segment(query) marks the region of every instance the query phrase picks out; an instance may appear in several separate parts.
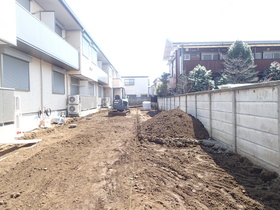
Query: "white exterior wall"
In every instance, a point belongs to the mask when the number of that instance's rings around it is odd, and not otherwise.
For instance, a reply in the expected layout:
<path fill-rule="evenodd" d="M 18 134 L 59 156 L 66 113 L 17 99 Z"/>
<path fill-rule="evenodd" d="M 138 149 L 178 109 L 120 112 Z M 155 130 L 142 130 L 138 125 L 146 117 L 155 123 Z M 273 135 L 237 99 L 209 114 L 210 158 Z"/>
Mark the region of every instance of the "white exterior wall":
<path fill-rule="evenodd" d="M 89 82 L 94 83 L 94 95 L 98 98 L 98 85 L 105 87 L 107 97 L 112 97 L 113 89 L 113 67 L 105 63 L 110 63 L 91 38 L 89 37 L 91 43 L 97 50 L 97 57 L 104 62 L 100 69 L 91 61 L 92 57 L 86 58 L 82 52 L 82 36 L 88 34 L 82 30 L 82 26 L 72 17 L 72 14 L 66 15 L 66 13 L 71 13 L 63 2 L 59 2 L 52 0 L 44 2 L 54 9 L 45 11 L 44 4 L 40 5 L 35 1 L 30 1 L 30 12 L 26 10 L 16 1 L 12 0 L 1 4 L 0 11 L 0 26 L 2 29 L 0 35 L 0 44 L 1 46 L 0 55 L 10 49 L 10 45 L 15 45 L 16 50 L 12 49 L 12 51 L 16 51 L 20 54 L 24 54 L 28 57 L 32 58 L 29 64 L 29 79 L 30 91 L 15 91 L 14 95 L 20 97 L 20 110 L 17 116 L 19 119 L 18 123 L 22 131 L 27 131 L 38 127 L 40 119 L 38 117 L 38 111 L 44 108 L 50 108 L 52 111 L 52 117 L 61 112 L 67 110 L 67 99 L 71 89 L 71 74 L 80 79 L 80 86 L 79 90 L 82 95 L 89 95 Z M 53 65 L 56 65 L 57 70 L 65 75 L 65 94 L 53 94 Z M 66 23 L 71 24 L 64 28 L 69 28 L 69 31 L 62 30 L 62 37 L 54 32 L 55 21 L 55 17 L 59 17 Z M 61 3 L 62 7 L 56 8 L 57 3 Z M 2 63 L 0 63 L 0 72 L 2 69 Z M 56 12 L 62 12 L 60 16 Z M 0 81 L 3 80 L 0 73 Z M 4 103 L 0 100 L 0 106 Z M 30 55 L 23 52 L 30 52 Z M 42 18 L 42 13 L 44 13 L 44 18 Z M 4 133 L 1 130 L 0 135 Z"/>
<path fill-rule="evenodd" d="M 125 85 L 126 93 L 128 95 L 132 95 L 136 94 L 137 96 L 144 95 L 148 95 L 149 93 L 148 86 L 149 88 L 149 79 L 147 78 L 139 78 L 135 77 L 133 78 L 129 78 L 123 77 L 123 80 L 128 79 L 134 79 L 134 85 Z"/>
<path fill-rule="evenodd" d="M 187 104 L 186 111 L 190 114 L 196 117 L 202 122 L 212 138 L 217 140 L 225 144 L 231 148 L 236 152 L 248 158 L 254 163 L 272 171 L 280 172 L 280 129 L 279 125 L 280 119 L 280 115 L 278 110 L 280 110 L 280 82 L 267 83 L 228 89 L 226 90 L 218 90 L 188 94 L 184 96 L 186 100 L 180 100 L 180 108 Z M 162 110 L 169 110 L 175 100 L 177 105 L 178 102 L 177 97 L 158 98 L 158 107 Z"/>
<path fill-rule="evenodd" d="M 81 53 L 80 58 L 81 58 L 80 65 L 80 71 L 78 73 L 83 75 L 84 76 L 96 82 L 98 81 L 98 73 L 97 66 L 91 62 L 91 60 L 87 58 Z M 77 73 L 76 71 L 72 71 L 69 73 L 77 74 Z"/>
<path fill-rule="evenodd" d="M 66 110 L 66 102 L 68 93 L 67 84 L 67 77 L 65 74 L 65 94 L 53 94 L 52 91 L 53 72 L 53 68 L 52 64 L 42 61 L 32 56 L 32 62 L 29 63 L 30 73 L 30 91 L 27 92 L 23 91 L 15 91 L 15 96 L 20 96 L 20 104 L 22 116 L 20 120 L 21 129 L 24 131 L 28 130 L 32 130 L 38 126 L 40 120 L 37 114 L 39 110 L 44 107 L 46 108 L 50 108 L 53 112 L 59 110 Z"/>

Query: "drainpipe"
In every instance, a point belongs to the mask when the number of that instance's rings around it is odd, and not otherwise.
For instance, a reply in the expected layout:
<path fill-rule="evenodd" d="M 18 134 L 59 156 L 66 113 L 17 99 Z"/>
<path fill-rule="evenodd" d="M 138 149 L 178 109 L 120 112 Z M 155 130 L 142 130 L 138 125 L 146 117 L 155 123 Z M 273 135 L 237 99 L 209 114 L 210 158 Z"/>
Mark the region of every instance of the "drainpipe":
<path fill-rule="evenodd" d="M 40 81 L 41 89 L 40 87 L 41 95 L 41 109 L 42 111 L 44 107 L 43 94 L 43 61 L 41 58 L 40 63 Z"/>
<path fill-rule="evenodd" d="M 68 93 L 69 89 L 68 91 L 69 87 L 68 88 L 69 80 L 68 82 L 69 77 L 69 74 L 67 70 L 66 73 L 65 78 L 66 76 L 65 80 L 66 78 L 66 96 L 67 98 L 69 94 Z"/>
<path fill-rule="evenodd" d="M 185 73 L 183 71 L 183 62 L 184 58 L 183 53 L 183 44 L 181 47 L 181 57 L 180 70 L 180 74 L 181 74 Z"/>

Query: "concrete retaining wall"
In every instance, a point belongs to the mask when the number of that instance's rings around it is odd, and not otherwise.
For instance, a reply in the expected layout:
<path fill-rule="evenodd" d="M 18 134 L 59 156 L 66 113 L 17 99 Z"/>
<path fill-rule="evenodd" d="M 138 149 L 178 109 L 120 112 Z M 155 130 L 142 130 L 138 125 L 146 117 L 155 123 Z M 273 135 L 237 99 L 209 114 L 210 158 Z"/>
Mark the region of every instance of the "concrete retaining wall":
<path fill-rule="evenodd" d="M 233 88 L 202 92 L 163 98 L 158 98 L 158 106 L 160 110 L 168 110 L 178 108 L 197 118 L 202 122 L 212 138 L 225 144 L 231 148 L 236 152 L 248 158 L 253 162 L 269 170 L 274 171 L 280 174 L 280 115 L 279 111 L 280 105 L 280 82 L 271 82 L 267 83 L 238 87 Z"/>

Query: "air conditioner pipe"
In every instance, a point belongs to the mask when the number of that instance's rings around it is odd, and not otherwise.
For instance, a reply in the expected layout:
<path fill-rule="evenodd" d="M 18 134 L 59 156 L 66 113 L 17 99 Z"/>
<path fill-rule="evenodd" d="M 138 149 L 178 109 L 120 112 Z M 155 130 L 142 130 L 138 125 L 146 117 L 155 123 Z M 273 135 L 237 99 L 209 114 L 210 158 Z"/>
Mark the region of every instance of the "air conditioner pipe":
<path fill-rule="evenodd" d="M 45 109 L 44 107 L 43 110 L 39 110 L 38 113 L 38 118 L 41 118 L 42 114 L 44 114 L 49 117 L 51 115 L 52 111 L 50 108 Z"/>

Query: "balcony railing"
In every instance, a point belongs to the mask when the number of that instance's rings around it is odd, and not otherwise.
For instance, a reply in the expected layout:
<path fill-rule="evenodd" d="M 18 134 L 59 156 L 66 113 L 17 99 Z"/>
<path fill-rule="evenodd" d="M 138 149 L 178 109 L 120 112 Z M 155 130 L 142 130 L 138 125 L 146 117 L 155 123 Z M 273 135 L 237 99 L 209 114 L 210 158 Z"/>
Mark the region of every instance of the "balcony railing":
<path fill-rule="evenodd" d="M 6 123 L 14 123 L 15 111 L 15 106 L 14 91 L 13 89 L 1 88 L 0 86 L 0 126 L 4 125 Z"/>
<path fill-rule="evenodd" d="M 98 83 L 99 82 L 103 84 L 108 85 L 109 83 L 108 78 L 109 78 L 107 73 L 103 71 L 103 70 L 96 66 L 97 67 L 93 69 L 96 71 L 98 79 Z"/>
<path fill-rule="evenodd" d="M 121 88 L 122 87 L 123 89 L 124 85 L 124 84 L 121 78 L 113 78 L 113 87 L 116 88 Z"/>
<path fill-rule="evenodd" d="M 75 69 L 79 69 L 79 55 L 77 50 L 42 22 L 39 20 L 17 3 L 16 4 L 16 15 L 17 35 L 17 39 L 25 45 L 28 46 L 27 52 L 38 51 L 37 55 L 39 56 L 40 53 L 62 63 Z"/>

